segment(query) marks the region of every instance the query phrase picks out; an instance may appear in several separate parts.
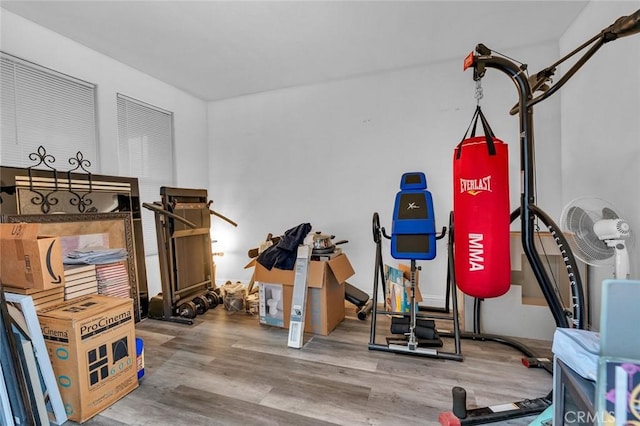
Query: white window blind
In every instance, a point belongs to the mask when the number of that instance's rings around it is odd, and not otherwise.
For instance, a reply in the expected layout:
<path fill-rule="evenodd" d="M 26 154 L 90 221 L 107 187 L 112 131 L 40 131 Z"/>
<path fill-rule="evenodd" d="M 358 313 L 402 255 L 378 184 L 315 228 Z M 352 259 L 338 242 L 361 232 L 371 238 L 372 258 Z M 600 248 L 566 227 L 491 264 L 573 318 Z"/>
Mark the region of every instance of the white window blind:
<path fill-rule="evenodd" d="M 120 174 L 138 178 L 141 202 L 151 202 L 160 200 L 160 186 L 174 186 L 173 139 L 173 114 L 169 112 L 118 93 L 117 98 L 118 130 Z M 145 251 L 147 255 L 157 253 L 157 245 L 154 215 L 152 211 L 144 210 L 142 216 Z"/>
<path fill-rule="evenodd" d="M 43 146 L 48 154 L 53 155 L 56 159 L 52 167 L 62 171 L 72 169 L 67 160 L 75 156 L 78 151 L 82 152 L 84 158 L 91 162 L 90 171 L 94 172 L 98 169 L 97 154 L 97 138 L 95 92 L 95 85 L 37 65 L 2 52 L 0 56 L 0 92 L 1 104 L 0 109 L 1 121 L 0 164 L 5 166 L 26 167 L 36 165 L 28 155 L 37 151 L 39 146 Z"/>

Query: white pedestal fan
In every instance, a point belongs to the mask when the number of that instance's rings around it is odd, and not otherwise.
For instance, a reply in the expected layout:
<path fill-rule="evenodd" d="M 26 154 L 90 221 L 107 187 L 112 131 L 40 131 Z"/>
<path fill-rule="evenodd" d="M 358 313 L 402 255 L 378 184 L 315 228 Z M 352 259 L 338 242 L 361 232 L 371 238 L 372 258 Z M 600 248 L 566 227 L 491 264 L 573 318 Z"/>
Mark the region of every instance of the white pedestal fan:
<path fill-rule="evenodd" d="M 629 263 L 629 249 L 633 246 L 635 239 L 629 224 L 608 201 L 597 198 L 582 197 L 571 201 L 563 210 L 561 220 L 561 226 L 564 232 L 569 233 L 569 241 L 576 257 L 588 264 L 594 266 L 614 266 L 614 277 L 618 279 L 629 279 L 630 272 Z"/>

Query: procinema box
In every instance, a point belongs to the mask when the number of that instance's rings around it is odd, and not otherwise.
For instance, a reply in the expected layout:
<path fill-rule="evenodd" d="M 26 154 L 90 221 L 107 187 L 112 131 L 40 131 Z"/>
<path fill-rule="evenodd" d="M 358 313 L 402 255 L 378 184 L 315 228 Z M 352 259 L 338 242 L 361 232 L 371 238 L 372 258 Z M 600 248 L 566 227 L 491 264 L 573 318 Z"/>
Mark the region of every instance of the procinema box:
<path fill-rule="evenodd" d="M 38 317 L 43 335 L 63 401 L 69 419 L 78 422 L 84 422 L 97 414 L 130 392 L 138 386 L 136 356 L 136 349 L 133 304 L 132 299 L 95 295 L 89 295 L 38 312 Z"/>

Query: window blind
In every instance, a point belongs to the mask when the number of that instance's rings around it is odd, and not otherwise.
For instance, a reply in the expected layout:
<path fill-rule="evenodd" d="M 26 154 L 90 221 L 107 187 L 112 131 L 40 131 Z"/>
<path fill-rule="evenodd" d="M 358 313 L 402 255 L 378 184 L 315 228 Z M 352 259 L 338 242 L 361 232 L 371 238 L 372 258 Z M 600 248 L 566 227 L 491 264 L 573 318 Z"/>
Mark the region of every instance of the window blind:
<path fill-rule="evenodd" d="M 120 174 L 138 178 L 141 202 L 151 202 L 160 200 L 160 186 L 174 186 L 173 137 L 173 113 L 161 109 L 121 94 L 117 94 L 117 106 Z M 157 245 L 154 213 L 145 209 L 142 214 L 145 254 L 157 254 Z"/>
<path fill-rule="evenodd" d="M 70 170 L 71 166 L 65 169 L 63 165 L 68 165 L 67 159 L 74 157 L 78 151 L 82 152 L 84 158 L 92 163 L 90 170 L 94 172 L 98 169 L 97 148 L 98 139 L 96 122 L 95 85 L 40 66 L 2 52 L 0 56 L 0 110 L 1 122 L 0 163 L 5 166 L 28 167 L 37 164 L 28 155 L 37 151 L 39 146 L 43 146 L 48 154 L 53 155 L 56 159 L 53 167 L 62 170 Z"/>

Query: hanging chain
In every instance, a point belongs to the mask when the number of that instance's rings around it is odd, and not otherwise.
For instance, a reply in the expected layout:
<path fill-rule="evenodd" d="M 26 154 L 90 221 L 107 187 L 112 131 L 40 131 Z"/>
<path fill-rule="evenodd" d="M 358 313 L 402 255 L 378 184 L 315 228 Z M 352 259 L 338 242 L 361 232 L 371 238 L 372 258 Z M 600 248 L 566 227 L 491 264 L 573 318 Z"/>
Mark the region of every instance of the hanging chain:
<path fill-rule="evenodd" d="M 479 77 L 476 81 L 475 95 L 473 96 L 476 98 L 478 107 L 480 105 L 480 101 L 483 97 L 483 89 L 481 84 L 481 80 Z"/>

